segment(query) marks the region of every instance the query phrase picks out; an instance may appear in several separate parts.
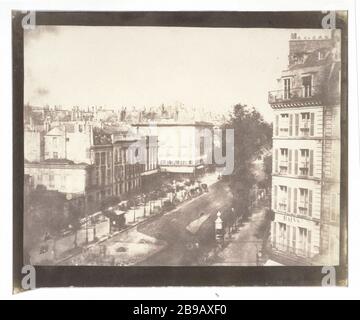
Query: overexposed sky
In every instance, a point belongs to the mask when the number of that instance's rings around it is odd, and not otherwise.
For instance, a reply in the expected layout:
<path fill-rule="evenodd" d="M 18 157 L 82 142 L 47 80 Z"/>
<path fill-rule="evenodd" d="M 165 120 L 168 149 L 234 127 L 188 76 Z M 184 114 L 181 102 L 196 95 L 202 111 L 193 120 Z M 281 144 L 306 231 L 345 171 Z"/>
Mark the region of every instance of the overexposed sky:
<path fill-rule="evenodd" d="M 327 30 L 299 31 L 288 29 L 195 28 L 171 27 L 85 27 L 62 26 L 56 27 L 37 26 L 35 30 L 28 30 L 25 34 L 25 75 L 24 102 L 36 105 L 61 105 L 67 108 L 76 105 L 87 107 L 95 105 L 116 108 L 124 106 L 130 107 L 157 106 L 163 103 L 169 105 L 180 102 L 188 106 L 200 107 L 214 111 L 227 110 L 233 105 L 240 102 L 256 107 L 267 120 L 272 120 L 272 112 L 267 103 L 268 90 L 276 89 L 276 80 L 280 75 L 280 71 L 287 68 L 288 44 L 292 31 L 302 35 L 324 35 Z"/>

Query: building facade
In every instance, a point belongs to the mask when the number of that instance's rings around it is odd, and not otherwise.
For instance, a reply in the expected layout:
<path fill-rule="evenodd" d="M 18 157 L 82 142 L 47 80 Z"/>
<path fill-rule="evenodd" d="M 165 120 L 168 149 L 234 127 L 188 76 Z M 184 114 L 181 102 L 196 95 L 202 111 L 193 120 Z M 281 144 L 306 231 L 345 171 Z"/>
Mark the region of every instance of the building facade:
<path fill-rule="evenodd" d="M 58 191 L 62 193 L 75 195 L 80 194 L 85 195 L 91 184 L 91 166 L 86 164 L 76 164 L 70 161 L 61 159 L 56 161 L 45 161 L 38 163 L 25 163 L 25 175 L 30 176 L 34 187 L 42 186 L 48 190 Z"/>
<path fill-rule="evenodd" d="M 43 160 L 44 160 L 44 136 L 45 132 L 43 131 L 29 130 L 25 130 L 24 133 L 24 158 L 26 161 L 33 162 L 39 162 Z"/>
<path fill-rule="evenodd" d="M 85 121 L 70 121 L 68 122 L 60 123 L 56 125 L 52 124 L 52 128 L 44 135 L 44 159 L 67 159 L 79 163 L 90 163 L 90 149 L 93 144 L 93 125 Z"/>
<path fill-rule="evenodd" d="M 272 189 L 272 209 L 276 214 L 272 223 L 271 240 L 273 260 L 277 259 L 284 264 L 297 265 L 325 264 L 336 265 L 339 261 L 340 179 L 340 86 L 341 81 L 340 58 L 340 36 L 335 29 L 328 38 L 301 38 L 292 33 L 289 43 L 289 65 L 278 80 L 279 90 L 269 91 L 269 103 L 274 111 L 275 119 L 273 129 L 273 166 Z"/>
<path fill-rule="evenodd" d="M 137 124 L 133 125 L 136 129 L 138 134 L 145 136 L 158 136 L 158 163 L 161 172 L 187 174 L 196 174 L 204 171 L 207 164 L 212 163 L 212 155 L 208 153 L 212 151 L 213 135 L 212 124 L 205 122 L 195 122 L 181 123 L 172 121 L 170 122 L 161 122 L 153 125 L 149 124 Z M 207 143 L 210 145 L 207 147 Z"/>

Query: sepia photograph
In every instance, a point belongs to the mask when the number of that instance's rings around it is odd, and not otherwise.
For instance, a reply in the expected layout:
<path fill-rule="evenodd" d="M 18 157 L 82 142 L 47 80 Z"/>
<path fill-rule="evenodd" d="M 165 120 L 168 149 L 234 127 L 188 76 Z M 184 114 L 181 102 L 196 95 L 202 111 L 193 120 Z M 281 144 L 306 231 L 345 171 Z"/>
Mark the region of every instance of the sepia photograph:
<path fill-rule="evenodd" d="M 121 269 L 144 267 L 205 267 L 211 270 L 224 267 L 254 267 L 264 273 L 276 266 L 279 273 L 292 267 L 341 266 L 347 258 L 346 232 L 347 210 L 344 200 L 348 195 L 341 184 L 347 177 L 347 165 L 341 155 L 348 146 L 342 131 L 347 122 L 346 77 L 347 62 L 344 53 L 344 29 L 324 26 L 324 18 L 330 25 L 332 17 L 320 12 L 318 26 L 290 27 L 254 27 L 148 24 L 138 23 L 102 25 L 57 23 L 36 23 L 30 11 L 23 33 L 21 52 L 23 73 L 22 100 L 23 168 L 21 228 L 22 264 L 45 268 L 111 267 Z M 346 22 L 346 12 L 337 12 L 336 16 Z M 49 21 L 54 13 L 44 13 Z M 264 19 L 272 14 L 263 12 Z"/>

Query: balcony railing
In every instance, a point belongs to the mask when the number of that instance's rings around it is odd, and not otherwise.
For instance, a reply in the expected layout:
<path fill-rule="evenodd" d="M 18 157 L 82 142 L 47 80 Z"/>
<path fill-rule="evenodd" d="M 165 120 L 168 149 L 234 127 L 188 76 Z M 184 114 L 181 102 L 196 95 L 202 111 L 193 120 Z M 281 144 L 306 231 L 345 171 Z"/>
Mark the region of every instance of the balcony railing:
<path fill-rule="evenodd" d="M 299 215 L 306 216 L 308 215 L 308 203 L 306 202 L 300 202 L 298 208 Z"/>
<path fill-rule="evenodd" d="M 284 212 L 286 212 L 287 208 L 287 202 L 283 200 L 279 202 L 278 205 L 278 210 Z"/>
<path fill-rule="evenodd" d="M 288 165 L 288 160 L 280 160 L 280 167 L 286 167 L 287 169 Z"/>
<path fill-rule="evenodd" d="M 284 102 L 299 101 L 304 101 L 317 99 L 321 99 L 323 95 L 321 86 L 317 86 L 307 87 L 304 86 L 292 88 L 288 90 L 283 90 L 285 89 L 279 90 L 269 91 L 268 96 L 268 103 L 272 104 Z"/>
<path fill-rule="evenodd" d="M 309 162 L 306 160 L 301 160 L 299 164 L 299 169 L 308 169 L 309 166 Z"/>

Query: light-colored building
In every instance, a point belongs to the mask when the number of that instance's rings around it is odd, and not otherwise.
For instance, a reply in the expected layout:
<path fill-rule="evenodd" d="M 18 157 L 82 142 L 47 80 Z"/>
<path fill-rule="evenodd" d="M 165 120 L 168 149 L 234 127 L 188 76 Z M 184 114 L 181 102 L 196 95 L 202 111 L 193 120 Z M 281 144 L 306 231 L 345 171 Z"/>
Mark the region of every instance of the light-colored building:
<path fill-rule="evenodd" d="M 62 123 L 48 131 L 44 137 L 44 159 L 67 159 L 79 163 L 91 163 L 90 154 L 90 149 L 93 144 L 93 129 L 92 125 L 85 121 L 71 121 Z"/>
<path fill-rule="evenodd" d="M 24 132 L 24 158 L 26 161 L 33 162 L 39 162 L 43 160 L 44 158 L 44 131 L 26 130 Z"/>
<path fill-rule="evenodd" d="M 84 195 L 90 186 L 91 182 L 90 178 L 91 166 L 84 164 L 76 164 L 68 160 L 64 160 L 49 160 L 38 163 L 25 163 L 25 175 L 30 175 L 34 187 L 42 186 L 49 190 L 55 190 L 67 194 L 78 194 Z"/>
<path fill-rule="evenodd" d="M 161 122 L 154 124 L 137 124 L 133 125 L 136 129 L 138 134 L 145 136 L 158 136 L 158 161 L 161 172 L 190 174 L 195 174 L 204 171 L 206 165 L 212 162 L 212 157 L 209 153 L 212 149 L 212 128 L 212 124 L 205 122 L 193 122 L 183 123 L 170 121 L 172 122 Z M 211 145 L 206 149 L 207 141 Z"/>
<path fill-rule="evenodd" d="M 296 34 L 292 34 L 289 44 L 289 65 L 278 80 L 279 90 L 269 92 L 269 102 L 274 111 L 275 117 L 273 129 L 273 166 L 272 189 L 272 208 L 275 213 L 275 217 L 272 223 L 271 239 L 273 259 L 277 259 L 285 264 L 303 265 L 314 264 L 322 264 L 337 265 L 339 260 L 340 180 L 340 82 L 341 77 L 339 55 L 339 35 L 335 30 L 329 38 L 299 38 Z"/>

